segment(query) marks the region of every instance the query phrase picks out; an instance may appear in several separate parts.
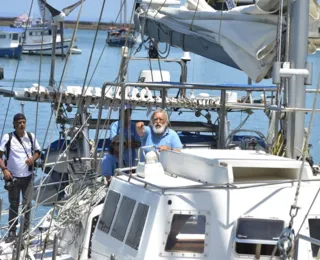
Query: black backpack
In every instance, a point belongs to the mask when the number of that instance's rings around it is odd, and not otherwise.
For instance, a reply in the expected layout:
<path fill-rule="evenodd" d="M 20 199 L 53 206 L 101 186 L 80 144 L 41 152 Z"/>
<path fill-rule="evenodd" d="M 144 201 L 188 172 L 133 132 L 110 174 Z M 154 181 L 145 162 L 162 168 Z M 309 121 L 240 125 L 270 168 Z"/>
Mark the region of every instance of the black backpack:
<path fill-rule="evenodd" d="M 11 141 L 13 133 L 11 131 L 9 134 L 8 132 L 9 138 L 9 139 L 5 146 L 6 148 L 6 154 L 5 152 L 6 157 L 6 161 L 9 160 L 9 156 L 11 147 Z M 27 132 L 27 134 L 30 140 L 31 144 L 31 152 L 33 156 L 34 153 L 34 146 L 31 133 L 29 132 Z"/>

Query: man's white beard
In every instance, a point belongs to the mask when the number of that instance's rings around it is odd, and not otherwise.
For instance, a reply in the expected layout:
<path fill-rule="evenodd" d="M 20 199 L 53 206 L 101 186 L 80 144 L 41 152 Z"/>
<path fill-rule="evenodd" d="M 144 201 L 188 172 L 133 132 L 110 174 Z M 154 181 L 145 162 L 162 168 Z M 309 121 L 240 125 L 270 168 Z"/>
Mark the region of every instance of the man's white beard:
<path fill-rule="evenodd" d="M 152 127 L 153 131 L 157 134 L 162 134 L 165 130 L 167 126 L 167 124 L 160 125 L 162 126 L 157 128 L 155 123 L 154 125 L 153 123 Z"/>

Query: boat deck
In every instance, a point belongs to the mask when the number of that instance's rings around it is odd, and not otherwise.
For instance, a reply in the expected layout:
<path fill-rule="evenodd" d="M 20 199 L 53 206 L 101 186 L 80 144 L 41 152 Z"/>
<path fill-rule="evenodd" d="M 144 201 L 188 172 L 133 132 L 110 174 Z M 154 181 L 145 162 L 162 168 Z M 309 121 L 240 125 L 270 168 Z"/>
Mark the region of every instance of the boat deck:
<path fill-rule="evenodd" d="M 244 150 L 228 150 L 206 149 L 183 149 L 181 153 L 173 152 L 162 152 L 160 155 L 160 160 L 163 166 L 165 174 L 158 173 L 154 170 L 146 171 L 145 178 L 141 178 L 136 174 L 129 175 L 125 174 L 115 177 L 121 180 L 143 187 L 148 187 L 149 190 L 156 191 L 163 191 L 173 189 L 197 189 L 236 188 L 262 184 L 265 185 L 297 182 L 299 177 L 300 171 L 302 166 L 302 162 L 287 158 L 270 155 L 262 151 Z M 311 168 L 307 162 L 303 167 L 302 178 L 303 181 L 319 181 L 320 177 L 313 175 Z M 119 172 L 125 173 L 120 168 Z M 168 163 L 169 159 L 171 163 Z"/>

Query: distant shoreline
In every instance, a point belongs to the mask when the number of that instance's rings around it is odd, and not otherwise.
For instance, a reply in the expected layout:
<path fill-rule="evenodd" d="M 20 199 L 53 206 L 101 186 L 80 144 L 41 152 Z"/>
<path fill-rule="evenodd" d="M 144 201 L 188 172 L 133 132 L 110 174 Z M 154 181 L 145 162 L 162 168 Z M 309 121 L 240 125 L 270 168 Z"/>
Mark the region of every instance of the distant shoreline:
<path fill-rule="evenodd" d="M 83 21 L 81 22 L 79 22 L 78 29 L 96 30 L 98 25 L 98 23 L 97 22 Z M 0 26 L 9 26 L 13 24 L 15 18 L 1 17 L 0 18 Z M 114 26 L 118 24 L 116 24 L 111 22 L 107 23 L 105 22 L 101 22 L 99 28 L 101 30 L 107 30 L 110 26 Z M 64 27 L 74 29 L 76 25 L 76 21 L 65 21 L 64 23 Z M 132 23 L 129 27 L 133 27 Z"/>

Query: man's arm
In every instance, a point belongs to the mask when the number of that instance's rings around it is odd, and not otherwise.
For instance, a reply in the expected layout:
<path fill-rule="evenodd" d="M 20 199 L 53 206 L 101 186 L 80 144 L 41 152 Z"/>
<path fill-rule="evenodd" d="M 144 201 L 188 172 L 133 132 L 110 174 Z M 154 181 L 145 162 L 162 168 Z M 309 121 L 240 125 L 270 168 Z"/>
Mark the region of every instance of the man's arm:
<path fill-rule="evenodd" d="M 115 121 L 117 122 L 113 122 L 110 126 L 110 140 L 112 140 L 118 133 L 117 134 L 118 128 L 118 123 L 119 125 L 120 121 Z"/>
<path fill-rule="evenodd" d="M 137 122 L 136 124 L 136 128 L 137 134 L 141 137 L 143 137 L 145 132 L 144 122 Z"/>
<path fill-rule="evenodd" d="M 29 158 L 25 161 L 28 166 L 29 166 L 33 165 L 36 160 L 40 157 L 41 153 L 41 148 L 38 142 L 35 138 L 34 134 L 32 134 L 32 138 L 34 139 L 34 149 L 35 151 L 32 157 Z"/>
<path fill-rule="evenodd" d="M 180 152 L 181 150 L 181 148 L 174 148 L 170 146 L 164 145 L 157 147 L 160 152 L 163 151 L 173 151 Z"/>
<path fill-rule="evenodd" d="M 163 145 L 158 147 L 159 151 L 172 151 L 181 152 L 183 146 L 178 135 L 174 130 L 170 129 L 170 146 L 168 145 Z"/>
<path fill-rule="evenodd" d="M 9 140 L 9 135 L 7 134 L 5 134 L 2 139 L 0 145 L 0 167 L 3 173 L 6 180 L 12 180 L 12 176 L 11 172 L 7 169 L 5 164 L 2 158 L 3 158 L 4 152 L 6 149 L 6 145 Z"/>
<path fill-rule="evenodd" d="M 28 166 L 34 165 L 33 164 L 40 156 L 40 151 L 36 151 L 33 156 L 28 158 L 25 162 Z"/>
<path fill-rule="evenodd" d="M 134 148 L 132 149 L 139 148 L 141 146 L 141 142 L 140 141 L 136 141 L 132 140 L 131 141 L 127 141 L 127 147 L 129 147 Z"/>
<path fill-rule="evenodd" d="M 176 131 L 175 131 L 171 129 L 170 129 L 172 133 L 171 146 L 172 150 L 175 151 L 180 152 L 182 150 L 183 146 L 183 144 L 182 144 L 180 139 Z"/>
<path fill-rule="evenodd" d="M 106 154 L 102 161 L 101 170 L 101 175 L 106 176 L 113 176 L 114 161 L 111 154 Z"/>
<path fill-rule="evenodd" d="M 0 151 L 0 167 L 3 173 L 6 180 L 11 180 L 12 178 L 12 176 L 10 172 L 6 167 L 4 162 L 2 158 L 4 153 L 3 151 Z"/>

